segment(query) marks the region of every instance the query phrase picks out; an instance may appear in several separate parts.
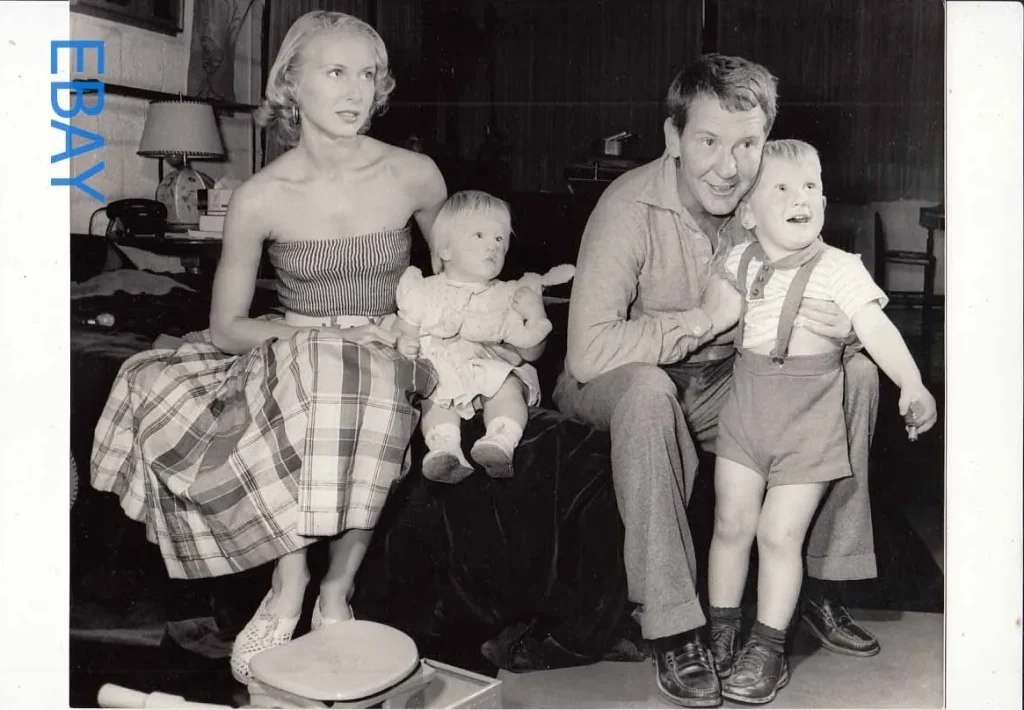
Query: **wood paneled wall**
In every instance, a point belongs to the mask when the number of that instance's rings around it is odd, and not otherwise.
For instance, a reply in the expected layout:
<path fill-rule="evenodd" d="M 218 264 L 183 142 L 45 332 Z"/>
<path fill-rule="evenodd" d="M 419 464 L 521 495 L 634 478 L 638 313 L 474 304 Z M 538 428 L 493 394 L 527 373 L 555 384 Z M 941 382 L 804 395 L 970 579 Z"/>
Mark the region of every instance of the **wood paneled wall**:
<path fill-rule="evenodd" d="M 855 202 L 906 199 L 942 200 L 944 173 L 944 6 L 939 0 L 722 0 L 718 1 L 718 51 L 745 56 L 766 65 L 780 80 L 780 110 L 773 137 L 797 137 L 814 143 L 822 154 L 826 191 L 831 199 Z"/>
<path fill-rule="evenodd" d="M 639 135 L 638 152 L 656 157 L 663 149 L 662 127 L 664 94 L 675 71 L 700 54 L 701 0 L 437 0 L 424 8 L 423 61 L 439 67 L 425 80 L 434 82 L 433 115 L 420 120 L 437 131 L 432 138 L 439 152 L 474 160 L 489 128 L 503 135 L 514 186 L 518 189 L 565 191 L 564 166 L 572 157 L 586 153 L 595 139 L 626 129 Z"/>
<path fill-rule="evenodd" d="M 706 0 L 712 25 L 704 28 L 704 0 L 392 0 L 270 0 L 275 13 L 268 40 L 275 49 L 292 19 L 312 8 L 339 9 L 371 17 L 387 43 L 398 84 L 389 113 L 375 120 L 373 134 L 398 144 L 411 133 L 420 136 L 426 151 L 442 160 L 476 160 L 488 129 L 502 134 L 514 189 L 565 191 L 565 163 L 589 151 L 592 141 L 626 128 L 640 137 L 635 150 L 641 158 L 656 158 L 663 150 L 664 95 L 675 72 L 707 48 L 762 62 L 780 78 L 780 112 L 773 136 L 802 138 L 815 144 L 822 154 L 829 199 L 858 202 L 901 199 L 942 200 L 944 176 L 944 8 L 941 0 Z"/>

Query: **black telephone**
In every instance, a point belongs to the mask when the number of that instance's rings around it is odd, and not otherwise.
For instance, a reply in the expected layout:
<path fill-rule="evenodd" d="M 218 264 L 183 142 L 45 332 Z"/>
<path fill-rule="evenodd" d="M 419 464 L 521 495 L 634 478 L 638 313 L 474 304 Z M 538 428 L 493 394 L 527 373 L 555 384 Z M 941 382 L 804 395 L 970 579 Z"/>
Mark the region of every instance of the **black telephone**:
<path fill-rule="evenodd" d="M 162 238 L 166 230 L 167 208 L 164 204 L 154 200 L 142 198 L 130 198 L 112 202 L 106 206 L 106 213 L 109 220 L 106 233 L 107 238 L 150 236 Z"/>

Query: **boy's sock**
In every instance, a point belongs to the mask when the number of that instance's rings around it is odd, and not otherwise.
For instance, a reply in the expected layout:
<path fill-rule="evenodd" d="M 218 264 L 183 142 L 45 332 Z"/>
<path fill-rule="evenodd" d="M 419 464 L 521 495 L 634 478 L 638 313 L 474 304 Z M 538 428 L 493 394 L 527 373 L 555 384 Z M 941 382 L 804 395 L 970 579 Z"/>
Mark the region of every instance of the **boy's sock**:
<path fill-rule="evenodd" d="M 733 664 L 740 649 L 741 611 L 739 607 L 719 607 L 711 606 L 709 610 L 710 626 L 710 649 L 720 678 L 727 678 L 732 672 Z"/>
<path fill-rule="evenodd" d="M 755 621 L 750 636 L 750 640 L 756 640 L 766 647 L 781 654 L 784 652 L 784 648 L 786 636 L 786 629 L 781 630 L 768 626 L 760 621 Z"/>
<path fill-rule="evenodd" d="M 739 630 L 741 623 L 741 611 L 740 607 L 719 607 L 711 606 L 709 609 L 709 617 L 713 626 L 716 625 L 727 626 Z"/>

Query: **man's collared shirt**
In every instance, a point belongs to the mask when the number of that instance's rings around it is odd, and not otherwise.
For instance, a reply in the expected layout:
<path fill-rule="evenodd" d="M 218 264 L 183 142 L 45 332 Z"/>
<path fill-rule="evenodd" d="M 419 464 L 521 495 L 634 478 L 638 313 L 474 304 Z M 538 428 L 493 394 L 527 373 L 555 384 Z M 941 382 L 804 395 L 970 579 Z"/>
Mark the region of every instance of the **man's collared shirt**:
<path fill-rule="evenodd" d="M 635 169 L 617 179 L 603 193 L 588 222 L 582 240 L 570 303 L 566 370 L 577 382 L 587 382 L 617 367 L 630 363 L 667 364 L 679 362 L 711 340 L 711 322 L 700 307 L 701 297 L 713 269 L 733 245 L 748 241 L 748 232 L 732 217 L 719 228 L 714 245 L 680 201 L 675 160 L 667 152 L 662 158 Z M 731 342 L 732 331 L 719 337 L 718 342 Z"/>

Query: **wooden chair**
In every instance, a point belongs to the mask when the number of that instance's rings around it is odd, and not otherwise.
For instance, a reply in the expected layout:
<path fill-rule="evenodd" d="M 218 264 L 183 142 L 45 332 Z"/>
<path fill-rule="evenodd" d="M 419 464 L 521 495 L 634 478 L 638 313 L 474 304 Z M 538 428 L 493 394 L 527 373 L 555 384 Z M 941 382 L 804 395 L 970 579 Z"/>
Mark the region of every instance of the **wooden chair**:
<path fill-rule="evenodd" d="M 880 287 L 888 293 L 894 302 L 917 302 L 917 293 L 907 292 L 893 292 L 887 287 L 887 265 L 892 264 L 904 264 L 922 267 L 924 272 L 924 283 L 920 298 L 922 309 L 922 332 L 926 340 L 930 337 L 931 312 L 935 299 L 935 278 L 937 261 L 934 251 L 934 231 L 944 229 L 944 208 L 942 204 L 934 207 L 921 207 L 919 224 L 927 229 L 926 251 L 902 250 L 892 250 L 888 248 L 882 218 L 878 211 L 874 216 L 875 278 Z"/>

